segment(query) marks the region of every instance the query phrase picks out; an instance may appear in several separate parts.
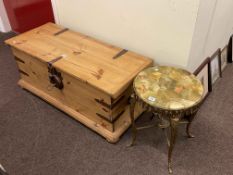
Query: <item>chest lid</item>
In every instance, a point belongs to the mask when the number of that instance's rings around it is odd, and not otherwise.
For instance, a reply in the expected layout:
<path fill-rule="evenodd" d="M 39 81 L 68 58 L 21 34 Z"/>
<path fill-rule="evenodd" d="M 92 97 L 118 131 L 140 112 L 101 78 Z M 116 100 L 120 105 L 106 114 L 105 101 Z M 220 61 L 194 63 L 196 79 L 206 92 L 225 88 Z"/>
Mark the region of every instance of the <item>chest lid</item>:
<path fill-rule="evenodd" d="M 44 25 L 17 36 L 7 40 L 5 42 L 11 46 L 24 52 L 44 62 L 50 62 L 53 60 L 58 60 L 53 63 L 53 67 L 72 76 L 105 92 L 114 98 L 118 96 L 127 86 L 140 71 L 152 64 L 152 60 L 132 52 L 101 42 L 90 37 L 77 32 L 72 31 L 52 23 L 48 23 Z"/>

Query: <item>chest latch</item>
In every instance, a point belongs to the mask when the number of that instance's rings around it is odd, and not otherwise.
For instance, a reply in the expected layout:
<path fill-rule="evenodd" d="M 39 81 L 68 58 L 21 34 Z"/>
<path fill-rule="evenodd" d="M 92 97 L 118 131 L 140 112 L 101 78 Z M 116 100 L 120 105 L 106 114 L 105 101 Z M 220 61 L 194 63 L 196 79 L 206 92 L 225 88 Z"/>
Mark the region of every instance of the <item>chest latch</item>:
<path fill-rule="evenodd" d="M 51 62 L 49 62 L 48 65 L 49 79 L 51 84 L 53 84 L 56 88 L 61 89 L 63 89 L 64 86 L 62 81 L 63 79 L 60 72 L 59 72 L 53 67 Z"/>

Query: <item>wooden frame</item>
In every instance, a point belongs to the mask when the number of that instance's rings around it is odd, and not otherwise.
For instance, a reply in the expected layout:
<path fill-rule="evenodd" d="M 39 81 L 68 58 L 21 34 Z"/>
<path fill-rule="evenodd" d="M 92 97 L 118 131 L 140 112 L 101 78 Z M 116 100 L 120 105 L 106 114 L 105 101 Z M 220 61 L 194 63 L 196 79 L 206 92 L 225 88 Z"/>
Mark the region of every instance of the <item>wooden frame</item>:
<path fill-rule="evenodd" d="M 223 71 L 227 65 L 228 61 L 228 45 L 226 45 L 221 51 L 221 69 L 222 73 Z"/>
<path fill-rule="evenodd" d="M 196 77 L 197 76 L 202 83 L 204 87 L 204 91 L 205 97 L 204 97 L 205 99 L 212 90 L 212 87 L 214 83 L 216 80 L 214 81 L 212 76 L 213 70 L 213 65 L 214 60 L 216 65 L 217 62 L 218 74 L 218 78 L 220 78 L 222 77 L 222 73 L 227 64 L 228 63 L 232 63 L 233 50 L 232 45 L 233 35 L 231 35 L 231 36 L 228 43 L 222 50 L 219 48 L 217 49 L 211 57 L 207 57 L 202 63 L 193 73 Z M 207 87 L 206 83 L 207 81 L 208 78 L 208 92 L 206 91 Z M 208 76 L 207 77 L 206 72 L 208 72 Z"/>
<path fill-rule="evenodd" d="M 218 48 L 210 58 L 209 74 L 210 83 L 211 89 L 212 91 L 212 87 L 215 82 L 218 78 L 222 77 L 221 64 L 221 50 L 219 47 L 219 50 Z"/>
<path fill-rule="evenodd" d="M 228 63 L 232 63 L 232 54 L 233 56 L 232 51 L 233 53 L 232 45 L 232 41 L 233 35 L 231 35 L 231 36 L 228 43 L 228 50 L 227 59 Z"/>
<path fill-rule="evenodd" d="M 209 92 L 213 89 L 211 89 L 212 87 L 209 80 L 209 71 L 210 63 L 210 59 L 209 57 L 205 59 L 199 67 L 195 70 L 193 74 L 201 81 L 204 87 L 204 98 L 206 98 L 209 94 Z"/>

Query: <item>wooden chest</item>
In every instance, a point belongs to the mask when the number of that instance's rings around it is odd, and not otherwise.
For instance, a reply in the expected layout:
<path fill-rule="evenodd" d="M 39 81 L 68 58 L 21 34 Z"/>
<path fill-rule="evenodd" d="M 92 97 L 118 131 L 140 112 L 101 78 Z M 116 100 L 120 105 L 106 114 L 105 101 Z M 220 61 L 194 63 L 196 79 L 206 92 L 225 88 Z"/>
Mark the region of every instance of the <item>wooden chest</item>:
<path fill-rule="evenodd" d="M 18 83 L 21 87 L 30 91 L 65 112 L 104 137 L 111 142 L 116 142 L 122 134 L 130 125 L 129 109 L 128 100 L 132 90 L 131 84 L 134 77 L 143 69 L 151 65 L 152 60 L 126 50 L 110 45 L 101 42 L 82 34 L 75 32 L 52 23 L 48 23 L 44 25 L 5 41 L 11 48 L 18 66 L 21 77 Z M 143 111 L 138 107 L 136 113 L 136 117 Z"/>

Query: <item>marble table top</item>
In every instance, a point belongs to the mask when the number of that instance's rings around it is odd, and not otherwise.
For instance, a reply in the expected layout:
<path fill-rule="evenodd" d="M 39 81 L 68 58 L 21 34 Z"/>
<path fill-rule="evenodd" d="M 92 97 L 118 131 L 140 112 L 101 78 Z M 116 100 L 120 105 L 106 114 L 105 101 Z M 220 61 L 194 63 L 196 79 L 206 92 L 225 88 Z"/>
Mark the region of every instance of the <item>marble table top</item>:
<path fill-rule="evenodd" d="M 181 110 L 189 108 L 196 105 L 201 101 L 203 96 L 204 90 L 203 86 L 199 79 L 198 79 L 192 74 L 185 70 L 177 68 L 165 66 L 154 66 L 156 67 L 151 67 L 144 70 L 137 75 L 134 81 L 134 90 L 138 97 L 148 104 L 154 107 L 167 110 Z"/>

